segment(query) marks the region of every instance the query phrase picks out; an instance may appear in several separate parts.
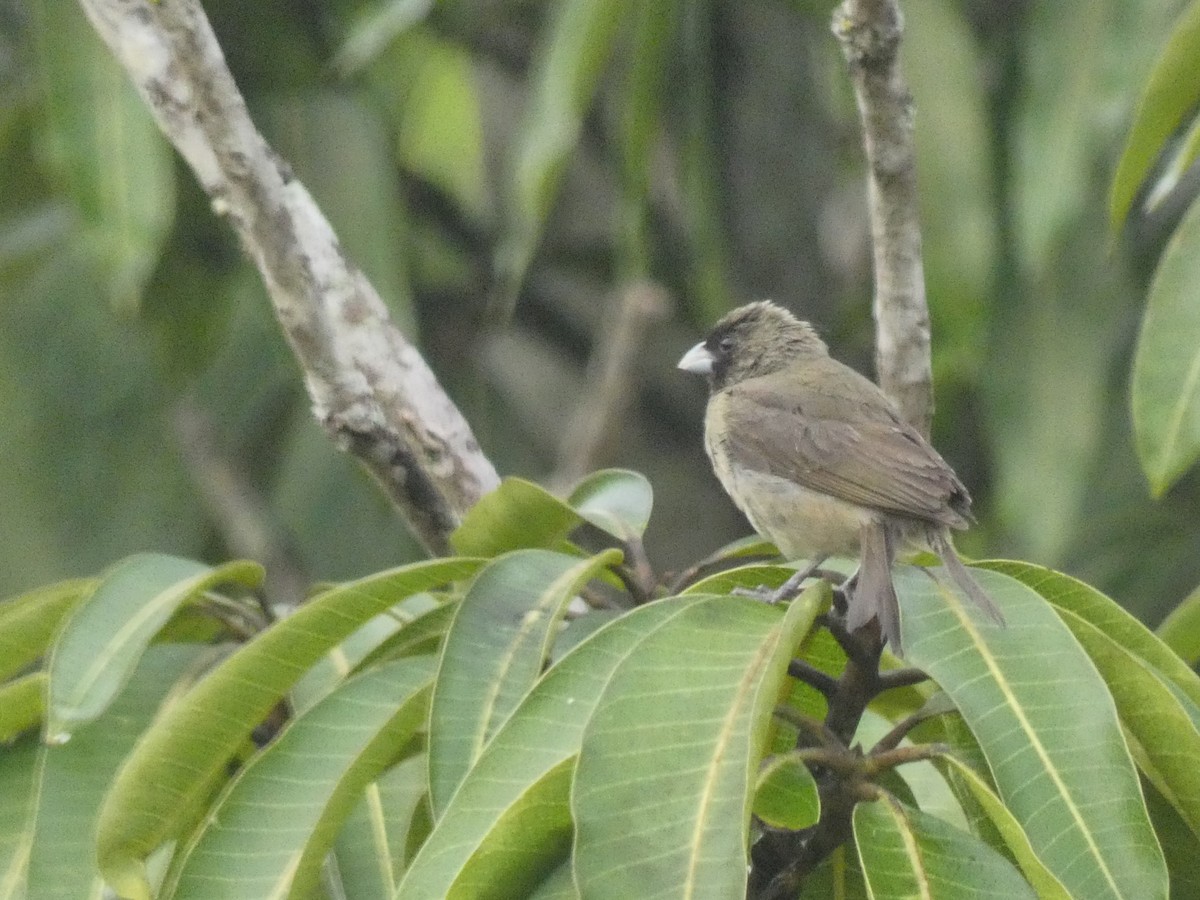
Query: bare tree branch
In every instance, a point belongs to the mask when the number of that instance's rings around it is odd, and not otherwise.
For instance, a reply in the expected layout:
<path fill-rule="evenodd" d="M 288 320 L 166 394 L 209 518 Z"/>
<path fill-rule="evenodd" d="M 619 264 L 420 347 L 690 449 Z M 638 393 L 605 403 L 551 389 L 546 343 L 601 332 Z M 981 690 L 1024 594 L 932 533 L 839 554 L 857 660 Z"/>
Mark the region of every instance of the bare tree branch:
<path fill-rule="evenodd" d="M 876 371 L 882 388 L 896 401 L 906 419 L 928 437 L 933 411 L 929 316 L 925 293 L 916 178 L 913 101 L 899 64 L 899 49 L 904 24 L 897 0 L 846 0 L 834 12 L 832 29 L 840 42 L 849 67 L 864 130 L 864 144 L 869 167 L 869 204 L 876 288 L 873 307 L 877 331 Z"/>
<path fill-rule="evenodd" d="M 425 546 L 434 553 L 447 550 L 447 536 L 471 506 L 498 483 L 496 471 L 480 449 L 469 426 L 414 347 L 391 322 L 385 304 L 360 270 L 346 257 L 334 232 L 307 191 L 256 130 L 198 0 L 157 3 L 144 0 L 79 0 L 90 20 L 132 79 L 163 131 L 194 171 L 217 212 L 229 220 L 266 283 L 278 319 L 303 370 L 314 413 L 340 448 L 354 454 L 381 483 Z"/>

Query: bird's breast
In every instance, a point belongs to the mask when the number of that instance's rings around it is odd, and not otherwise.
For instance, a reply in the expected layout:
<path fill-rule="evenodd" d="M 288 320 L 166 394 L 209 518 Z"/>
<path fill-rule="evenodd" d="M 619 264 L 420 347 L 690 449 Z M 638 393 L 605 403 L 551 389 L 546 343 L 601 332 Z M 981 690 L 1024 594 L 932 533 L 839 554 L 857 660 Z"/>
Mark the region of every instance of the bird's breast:
<path fill-rule="evenodd" d="M 711 409 L 705 432 L 705 446 L 719 480 L 726 491 L 757 532 L 777 545 L 784 556 L 794 559 L 841 555 L 858 555 L 861 527 L 880 518 L 877 511 L 808 489 L 788 479 L 750 468 L 731 454 L 727 442 L 722 439 L 722 429 L 713 427 Z"/>

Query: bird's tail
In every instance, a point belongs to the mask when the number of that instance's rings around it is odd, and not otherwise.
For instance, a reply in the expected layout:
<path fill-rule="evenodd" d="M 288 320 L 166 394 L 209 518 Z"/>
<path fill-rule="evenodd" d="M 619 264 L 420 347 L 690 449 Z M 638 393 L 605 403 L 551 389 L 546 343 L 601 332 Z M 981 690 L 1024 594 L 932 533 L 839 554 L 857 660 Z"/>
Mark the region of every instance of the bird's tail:
<path fill-rule="evenodd" d="M 932 548 L 941 558 L 951 577 L 964 593 L 998 625 L 1007 625 L 1004 616 L 994 602 L 982 588 L 958 556 L 945 530 L 930 528 L 929 541 Z"/>
<path fill-rule="evenodd" d="M 880 522 L 863 526 L 860 537 L 861 547 L 861 563 L 849 598 L 845 625 L 852 632 L 865 625 L 874 617 L 878 620 L 881 632 L 894 654 L 902 655 L 900 631 L 899 606 L 893 582 L 891 569 L 894 554 L 890 530 Z"/>

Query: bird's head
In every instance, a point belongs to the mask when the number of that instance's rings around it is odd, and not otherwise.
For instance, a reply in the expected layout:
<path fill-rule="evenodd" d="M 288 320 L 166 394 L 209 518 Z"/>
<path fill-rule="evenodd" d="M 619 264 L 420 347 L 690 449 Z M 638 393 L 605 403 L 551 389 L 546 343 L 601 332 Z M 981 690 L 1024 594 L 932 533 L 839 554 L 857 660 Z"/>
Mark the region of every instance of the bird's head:
<path fill-rule="evenodd" d="M 828 355 L 827 347 L 808 323 L 798 319 L 789 311 L 770 301 L 758 301 L 735 309 L 718 321 L 706 339 L 687 352 L 678 364 L 679 369 L 706 376 L 713 392 L 746 379 L 771 374 L 804 357 Z"/>

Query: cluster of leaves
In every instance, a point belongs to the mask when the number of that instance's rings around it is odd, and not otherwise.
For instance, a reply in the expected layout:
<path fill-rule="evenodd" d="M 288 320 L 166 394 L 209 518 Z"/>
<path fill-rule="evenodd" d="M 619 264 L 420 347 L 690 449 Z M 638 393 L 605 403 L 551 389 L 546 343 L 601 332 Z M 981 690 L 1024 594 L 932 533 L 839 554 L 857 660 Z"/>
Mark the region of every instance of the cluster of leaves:
<path fill-rule="evenodd" d="M 1183 194 L 1190 204 L 1158 262 L 1152 280 L 1133 369 L 1132 404 L 1138 451 L 1155 495 L 1162 495 L 1200 456 L 1200 306 L 1194 300 L 1200 280 L 1200 208 L 1194 188 L 1181 189 L 1180 180 L 1200 156 L 1200 120 L 1197 116 L 1200 87 L 1200 3 L 1192 2 L 1181 15 L 1151 73 L 1111 187 L 1110 212 L 1113 228 L 1121 229 L 1140 198 L 1143 215 L 1159 206 L 1173 194 Z"/>
<path fill-rule="evenodd" d="M 66 582 L 6 600 L 0 612 L 0 898 L 94 897 L 104 880 L 126 897 L 546 898 L 660 896 L 732 898 L 744 894 L 748 848 L 778 835 L 819 833 L 838 801 L 851 797 L 853 839 L 803 880 L 802 896 L 926 896 L 1157 897 L 1194 893 L 1200 848 L 1200 679 L 1176 653 L 1107 598 L 1065 575 L 1018 562 L 982 563 L 976 574 L 1010 619 L 1008 629 L 980 623 L 956 594 L 917 568 L 898 573 L 907 659 L 934 679 L 880 693 L 860 715 L 853 750 L 825 728 L 852 662 L 829 628 L 830 588 L 821 581 L 783 609 L 731 594 L 734 588 L 782 582 L 788 568 L 749 564 L 703 576 L 705 566 L 736 564 L 757 547 L 732 547 L 666 589 L 654 587 L 639 545 L 652 505 L 649 484 L 636 473 L 612 470 L 588 477 L 564 502 L 525 481 L 510 480 L 479 504 L 453 538 L 460 556 L 415 563 L 319 591 L 282 618 L 252 599 L 263 572 L 252 562 L 210 567 L 161 554 L 130 557 L 96 579 Z M 1198 648 L 1195 607 L 1175 616 L 1168 637 L 1176 646 Z M 795 680 L 793 657 L 824 678 Z"/>

